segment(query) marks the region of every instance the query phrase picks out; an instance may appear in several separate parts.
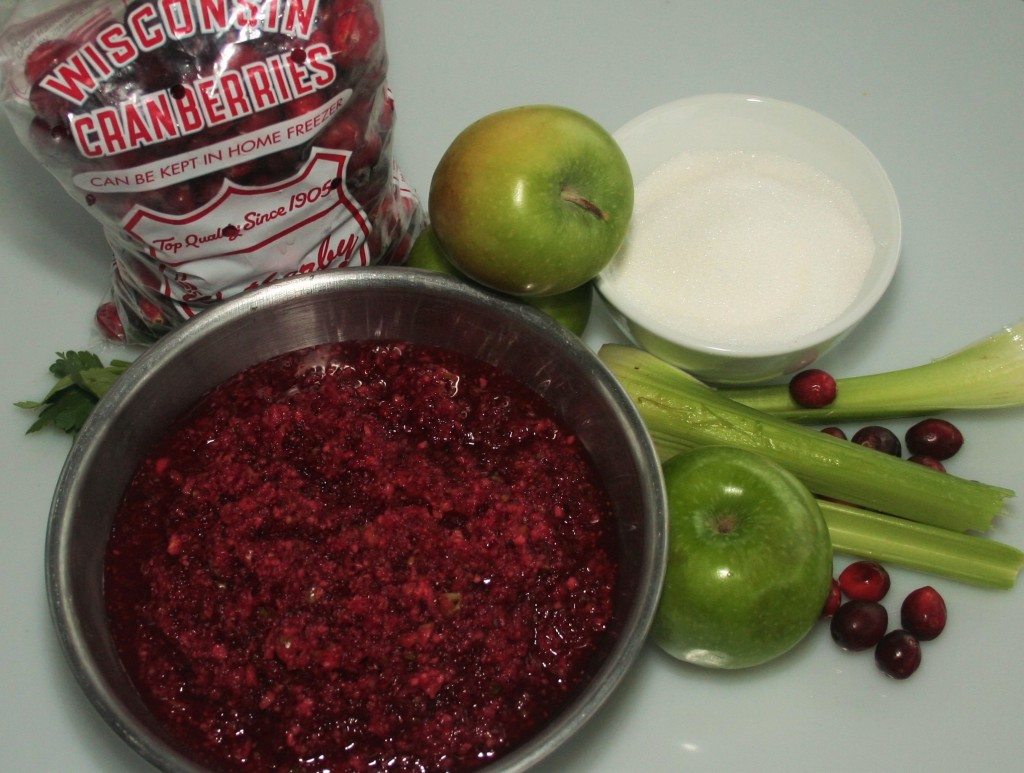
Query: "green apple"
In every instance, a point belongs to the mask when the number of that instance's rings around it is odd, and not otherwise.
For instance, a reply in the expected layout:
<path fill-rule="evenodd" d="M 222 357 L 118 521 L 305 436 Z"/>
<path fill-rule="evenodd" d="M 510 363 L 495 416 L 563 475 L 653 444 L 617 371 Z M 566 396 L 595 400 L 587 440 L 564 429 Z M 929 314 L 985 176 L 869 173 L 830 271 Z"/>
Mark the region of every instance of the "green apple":
<path fill-rule="evenodd" d="M 828 528 L 812 495 L 793 475 L 770 460 L 749 451 L 723 446 L 708 446 L 678 455 L 663 464 L 670 513 L 668 569 L 652 632 L 656 642 L 673 657 L 704 666 L 736 669 L 764 663 L 790 650 L 810 631 L 820 616 L 832 579 L 832 551 Z"/>
<path fill-rule="evenodd" d="M 575 111 L 557 106 L 539 105 L 506 109 L 481 118 L 461 132 L 444 154 L 433 175 L 429 195 L 429 215 L 438 240 L 457 268 L 476 281 L 498 291 L 521 296 L 551 295 L 570 291 L 596 276 L 617 252 L 625 237 L 633 207 L 633 183 L 628 163 L 614 139 L 595 121 Z"/>
<path fill-rule="evenodd" d="M 546 313 L 571 332 L 579 336 L 583 334 L 589 319 L 592 303 L 592 287 L 589 282 L 570 291 L 551 296 L 535 297 L 504 296 L 512 300 L 524 302 Z M 458 278 L 471 284 L 475 284 L 452 265 L 437 240 L 432 228 L 427 227 L 419 235 L 413 245 L 406 260 L 406 265 L 447 274 Z"/>

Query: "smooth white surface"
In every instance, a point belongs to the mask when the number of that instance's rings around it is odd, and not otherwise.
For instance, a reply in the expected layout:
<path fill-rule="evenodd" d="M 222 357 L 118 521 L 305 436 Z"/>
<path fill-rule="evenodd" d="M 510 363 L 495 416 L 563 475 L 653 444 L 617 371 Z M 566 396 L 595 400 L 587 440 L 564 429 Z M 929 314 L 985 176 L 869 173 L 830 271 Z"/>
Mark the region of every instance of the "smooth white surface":
<path fill-rule="evenodd" d="M 849 2 L 648 1 L 633 4 L 598 0 L 388 2 L 385 12 L 398 116 L 396 139 L 399 160 L 413 185 L 425 196 L 433 169 L 450 140 L 470 121 L 492 110 L 527 102 L 555 102 L 584 111 L 611 129 L 668 99 L 718 91 L 761 94 L 804 104 L 844 124 L 876 153 L 893 181 L 903 213 L 904 244 L 900 268 L 887 294 L 868 318 L 820 364 L 842 376 L 907 366 L 935 358 L 1024 316 L 1024 4 L 1017 0 Z M 950 624 L 939 640 L 925 644 L 923 666 L 908 683 L 889 681 L 877 672 L 869 654 L 845 654 L 833 645 L 824 625 L 787 657 L 747 673 L 712 673 L 676 664 L 650 646 L 614 698 L 573 744 L 542 766 L 543 771 L 838 770 L 1019 771 L 1024 750 L 1024 660 L 1021 656 L 1023 588 L 996 593 L 896 570 L 887 606 L 893 614 L 908 591 L 930 581 L 947 596 Z M 96 343 L 88 325 L 107 281 L 107 250 L 100 230 L 23 151 L 5 120 L 0 126 L 0 258 L 3 262 L 2 359 L 3 537 L 0 541 L 0 609 L 5 630 L 0 687 L 0 769 L 7 771 L 147 771 L 103 724 L 68 675 L 50 627 L 43 588 L 42 550 L 48 505 L 69 440 L 55 433 L 22 437 L 31 417 L 9 404 L 44 393 L 53 352 Z M 967 445 L 949 464 L 951 471 L 1024 491 L 1024 411 L 959 416 Z M 1024 547 L 1024 505 L 1015 500 L 992 536 Z M 592 344 L 615 334 L 602 314 L 586 334 Z M 909 422 L 890 422 L 900 432 Z"/>

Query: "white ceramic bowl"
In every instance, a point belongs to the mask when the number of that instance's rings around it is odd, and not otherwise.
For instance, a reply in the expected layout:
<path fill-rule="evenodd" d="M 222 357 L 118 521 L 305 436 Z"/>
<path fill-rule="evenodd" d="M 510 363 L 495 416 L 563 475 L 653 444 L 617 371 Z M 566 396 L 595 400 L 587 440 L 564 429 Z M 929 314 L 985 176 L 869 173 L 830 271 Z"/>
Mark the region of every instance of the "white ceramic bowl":
<path fill-rule="evenodd" d="M 802 370 L 840 340 L 874 307 L 889 285 L 897 265 L 901 241 L 901 224 L 896 194 L 882 166 L 865 145 L 839 124 L 803 106 L 767 98 L 736 94 L 710 94 L 683 99 L 659 106 L 630 121 L 615 133 L 637 183 L 676 155 L 686 152 L 742 151 L 772 153 L 809 164 L 848 190 L 866 218 L 874 240 L 875 252 L 863 285 L 850 306 L 829 324 L 786 344 L 733 346 L 685 335 L 620 290 L 611 272 L 606 270 L 597 280 L 597 289 L 621 327 L 639 346 L 707 381 L 720 384 L 743 384 L 768 380 Z"/>

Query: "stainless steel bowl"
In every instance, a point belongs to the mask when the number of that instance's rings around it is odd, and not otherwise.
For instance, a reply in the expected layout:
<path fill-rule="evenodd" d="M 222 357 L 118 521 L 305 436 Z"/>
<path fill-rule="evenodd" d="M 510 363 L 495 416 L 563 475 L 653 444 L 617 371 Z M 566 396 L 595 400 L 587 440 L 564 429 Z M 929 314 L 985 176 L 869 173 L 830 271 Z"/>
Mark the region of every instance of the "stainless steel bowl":
<path fill-rule="evenodd" d="M 410 269 L 376 268 L 323 273 L 296 278 L 247 294 L 203 313 L 147 351 L 119 380 L 97 407 L 72 449 L 60 477 L 51 510 L 46 545 L 47 585 L 52 616 L 64 651 L 86 695 L 113 729 L 135 750 L 157 767 L 169 771 L 202 770 L 180 753 L 141 700 L 122 667 L 109 634 L 103 596 L 103 569 L 106 543 L 118 503 L 139 462 L 170 423 L 209 390 L 245 368 L 291 350 L 325 342 L 372 338 L 388 338 L 437 345 L 482 359 L 509 372 L 544 397 L 576 433 L 593 458 L 612 501 L 618 525 L 621 568 L 613 636 L 597 672 L 573 702 L 532 739 L 494 763 L 492 770 L 522 770 L 534 765 L 575 733 L 603 704 L 637 656 L 649 628 L 659 594 L 665 566 L 667 517 L 663 482 L 652 443 L 627 396 L 604 367 L 580 341 L 544 315 L 524 305 L 502 301 L 440 275 Z"/>

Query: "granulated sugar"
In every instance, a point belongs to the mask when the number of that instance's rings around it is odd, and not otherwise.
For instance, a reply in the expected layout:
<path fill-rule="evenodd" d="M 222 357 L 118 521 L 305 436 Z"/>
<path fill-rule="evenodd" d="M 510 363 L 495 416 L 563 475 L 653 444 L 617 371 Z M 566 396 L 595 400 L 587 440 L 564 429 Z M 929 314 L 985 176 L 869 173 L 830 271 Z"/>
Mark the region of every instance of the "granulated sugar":
<path fill-rule="evenodd" d="M 667 328 L 708 344 L 757 347 L 783 345 L 828 324 L 850 306 L 863 283 L 875 250 L 870 227 L 849 191 L 811 165 L 771 153 L 734 151 L 679 154 L 637 185 L 633 224 L 626 244 L 601 279 L 629 309 L 642 309 L 643 319 L 661 329 Z"/>

